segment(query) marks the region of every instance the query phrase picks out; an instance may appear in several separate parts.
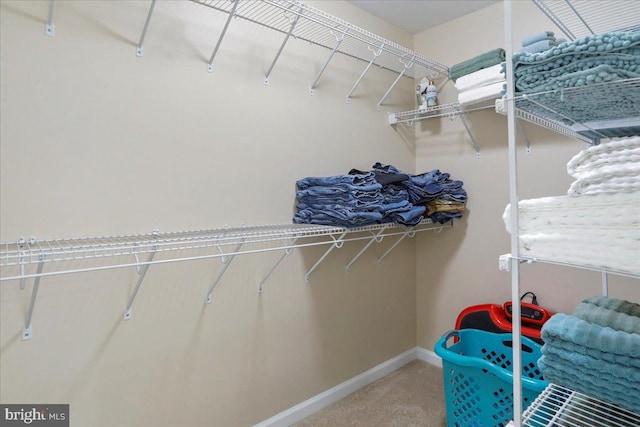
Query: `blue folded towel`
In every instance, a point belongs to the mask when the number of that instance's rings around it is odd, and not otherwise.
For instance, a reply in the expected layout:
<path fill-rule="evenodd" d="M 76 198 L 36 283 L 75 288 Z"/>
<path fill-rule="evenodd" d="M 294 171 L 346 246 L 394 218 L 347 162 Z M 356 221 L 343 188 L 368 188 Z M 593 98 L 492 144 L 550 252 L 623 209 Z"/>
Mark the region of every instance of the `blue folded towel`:
<path fill-rule="evenodd" d="M 549 339 L 559 339 L 567 342 L 567 344 L 590 348 L 605 353 L 632 358 L 640 359 L 640 335 L 617 331 L 597 325 L 591 324 L 574 316 L 561 313 L 557 313 L 548 320 L 543 326 L 541 332 L 542 339 L 546 342 Z"/>
<path fill-rule="evenodd" d="M 550 40 L 541 40 L 523 47 L 516 53 L 533 53 L 542 52 L 552 48 L 559 44 L 554 40 L 548 39 Z"/>
<path fill-rule="evenodd" d="M 635 387 L 640 393 L 640 367 L 635 367 L 627 365 L 608 361 L 572 351 L 568 351 L 552 344 L 545 343 L 540 350 L 542 354 L 554 360 L 559 364 L 565 364 L 572 367 L 594 373 L 600 373 L 608 376 L 608 381 L 620 383 L 626 386 Z"/>
<path fill-rule="evenodd" d="M 640 334 L 640 317 L 636 317 L 631 315 L 584 302 L 582 302 L 574 310 L 573 315 L 590 323 L 611 328 L 615 330 L 629 333 Z"/>
<path fill-rule="evenodd" d="M 636 388 L 630 388 L 628 384 L 624 385 L 616 384 L 610 382 L 607 377 L 577 369 L 573 369 L 571 366 L 563 364 L 558 365 L 556 360 L 543 355 L 538 361 L 538 365 L 542 371 L 545 381 L 567 387 L 573 390 L 620 406 L 633 412 L 640 413 L 640 391 Z"/>
<path fill-rule="evenodd" d="M 622 313 L 632 316 L 640 318 L 640 304 L 634 303 L 629 301 L 603 296 L 593 296 L 582 301 L 585 303 Z"/>
<path fill-rule="evenodd" d="M 530 45 L 539 41 L 550 39 L 553 39 L 554 35 L 554 32 L 548 31 L 540 31 L 542 32 L 535 33 L 530 35 L 523 38 L 522 42 L 522 46 L 524 47 Z"/>
<path fill-rule="evenodd" d="M 554 347 L 568 351 L 590 356 L 596 359 L 600 359 L 609 362 L 637 368 L 640 368 L 640 357 L 618 355 L 610 352 L 605 352 L 588 347 L 583 346 L 561 339 L 547 336 L 544 340 L 545 344 L 548 344 Z"/>

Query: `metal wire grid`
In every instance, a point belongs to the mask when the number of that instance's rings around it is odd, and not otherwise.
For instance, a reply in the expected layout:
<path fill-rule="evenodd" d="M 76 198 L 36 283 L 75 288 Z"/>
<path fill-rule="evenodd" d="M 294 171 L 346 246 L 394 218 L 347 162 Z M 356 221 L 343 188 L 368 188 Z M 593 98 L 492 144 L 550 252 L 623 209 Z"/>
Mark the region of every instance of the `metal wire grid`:
<path fill-rule="evenodd" d="M 444 104 L 428 108 L 396 113 L 392 113 L 397 123 L 412 123 L 419 120 L 441 117 L 455 118 L 457 116 L 485 109 L 494 108 L 495 100 L 491 100 L 465 106 L 461 106 L 458 102 L 452 103 Z"/>
<path fill-rule="evenodd" d="M 566 1 L 562 0 L 532 0 L 563 32 L 571 40 L 584 37 L 588 35 L 623 29 L 640 28 L 640 6 L 636 0 L 609 0 L 605 1 L 579 0 Z"/>
<path fill-rule="evenodd" d="M 403 72 L 414 77 L 429 74 L 435 77 L 439 74 L 448 75 L 448 67 L 425 57 L 400 45 L 308 5 L 292 0 L 239 0 L 235 14 L 236 16 L 271 29 L 287 34 L 294 20 L 299 17 L 291 35 L 296 38 L 333 50 L 342 38 L 336 52 L 368 62 L 374 57 L 374 52 L 382 52 L 374 63 L 380 67 L 399 73 Z M 230 0 L 190 0 L 196 3 L 201 4 L 226 13 L 231 13 L 234 1 Z"/>
<path fill-rule="evenodd" d="M 382 234 L 383 237 L 402 234 L 409 228 L 395 223 L 388 223 L 359 227 L 347 228 L 305 224 L 289 224 L 230 228 L 120 236 L 52 240 L 0 243 L 0 267 L 20 266 L 42 262 L 64 261 L 127 256 L 136 256 L 140 254 L 156 252 L 176 252 L 198 249 L 219 248 L 220 252 L 212 256 L 228 256 L 231 252 L 223 253 L 221 248 L 231 245 L 264 243 L 277 241 L 286 242 L 289 246 L 277 246 L 270 250 L 277 250 L 289 247 L 302 247 L 311 245 L 302 243 L 294 244 L 287 242 L 307 238 L 328 238 L 318 244 L 332 243 L 338 240 L 345 241 L 367 239 L 371 236 L 352 237 L 356 234 L 391 229 L 390 233 Z M 423 228 L 432 224 L 432 220 L 424 219 L 414 231 L 422 231 L 433 228 Z M 175 260 L 190 259 L 175 253 Z M 10 280 L 16 277 L 2 277 L 0 280 Z M 260 250 L 238 252 L 243 253 L 261 252 Z M 59 272 L 51 274 L 63 274 Z"/>
<path fill-rule="evenodd" d="M 640 423 L 640 415 L 636 414 L 612 404 L 596 399 L 555 384 L 550 384 L 527 409 L 523 415 L 523 426 L 535 427 L 551 426 L 558 427 L 637 427 Z"/>
<path fill-rule="evenodd" d="M 603 129 L 608 121 L 624 119 L 635 119 L 640 124 L 640 77 L 613 82 L 602 83 L 523 95 L 516 97 L 517 116 L 523 119 L 571 137 L 590 143 L 596 138 L 608 138 L 597 129 Z M 594 125 L 584 124 L 586 121 Z"/>

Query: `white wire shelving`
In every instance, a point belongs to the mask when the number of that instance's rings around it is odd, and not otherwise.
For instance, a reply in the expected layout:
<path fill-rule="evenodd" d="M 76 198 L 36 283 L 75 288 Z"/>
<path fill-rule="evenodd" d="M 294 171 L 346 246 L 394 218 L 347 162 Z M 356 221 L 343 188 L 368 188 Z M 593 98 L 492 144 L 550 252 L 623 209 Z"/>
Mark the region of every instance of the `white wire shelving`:
<path fill-rule="evenodd" d="M 617 126 L 633 128 L 640 125 L 640 79 L 635 78 L 621 81 L 514 96 L 513 66 L 511 61 L 507 61 L 508 83 L 507 96 L 500 103 L 496 103 L 496 110 L 507 115 L 508 123 L 510 186 L 510 205 L 518 205 L 517 160 L 515 133 L 516 119 L 522 119 L 561 134 L 592 144 L 598 144 L 601 139 L 627 135 L 617 135 L 613 133 Z M 628 427 L 640 425 L 640 416 L 618 407 L 552 383 L 526 411 L 522 412 L 522 382 L 520 376 L 514 376 L 513 388 L 514 402 L 514 421 L 509 425 L 533 427 L 604 427 L 617 426 Z M 633 1 L 613 0 L 604 2 L 577 0 L 532 0 L 535 5 L 555 23 L 570 40 L 593 34 L 622 29 L 637 29 L 640 22 L 640 10 Z M 602 291 L 605 296 L 608 292 L 607 275 L 612 273 L 637 279 L 636 275 L 581 264 L 577 265 L 541 259 L 522 257 L 519 253 L 519 237 L 517 231 L 511 233 L 511 253 L 500 256 L 500 269 L 511 271 L 511 284 L 512 298 L 516 299 L 520 296 L 519 267 L 521 263 L 546 263 L 598 271 L 602 273 Z M 513 55 L 511 11 L 511 0 L 505 0 L 505 27 L 507 58 Z M 519 306 L 514 306 L 513 321 L 514 348 L 519 348 L 521 329 Z M 520 372 L 522 362 L 520 352 L 514 349 L 513 372 Z M 511 230 L 518 230 L 518 211 L 513 209 L 509 218 Z"/>
<path fill-rule="evenodd" d="M 410 127 L 422 120 L 446 117 L 452 119 L 459 118 L 466 130 L 477 156 L 480 157 L 480 150 L 476 140 L 465 118 L 467 114 L 477 111 L 494 108 L 495 100 L 490 100 L 469 104 L 462 105 L 457 102 L 439 105 L 431 107 L 403 112 L 389 113 L 388 116 L 390 125 L 404 124 Z"/>
<path fill-rule="evenodd" d="M 345 266 L 346 273 L 372 244 L 381 242 L 384 238 L 397 237 L 377 261 L 378 265 L 407 237 L 412 238 L 416 233 L 430 230 L 439 231 L 446 227 L 453 226 L 453 220 L 446 225 L 434 223 L 428 219 L 424 219 L 416 226 L 406 226 L 395 223 L 387 223 L 348 228 L 308 224 L 290 224 L 242 227 L 173 232 L 154 231 L 147 234 L 101 237 L 90 237 L 66 239 L 39 240 L 35 238 L 20 238 L 15 242 L 0 243 L 0 282 L 19 281 L 22 289 L 26 287 L 26 279 L 34 279 L 31 295 L 31 300 L 27 314 L 22 339 L 27 340 L 31 338 L 31 320 L 41 278 L 50 276 L 124 268 L 137 268 L 138 279 L 125 310 L 124 320 L 130 319 L 132 306 L 149 267 L 158 264 L 218 258 L 222 260 L 222 267 L 210 285 L 205 299 L 206 303 L 211 303 L 212 293 L 236 255 L 254 254 L 267 252 L 282 251 L 281 255 L 258 285 L 258 292 L 263 292 L 263 285 L 292 249 L 316 246 L 328 246 L 327 250 L 305 274 L 305 282 L 310 282 L 310 276 L 334 249 L 340 249 L 345 242 L 365 242 L 364 246 Z"/>
<path fill-rule="evenodd" d="M 366 66 L 346 97 L 346 102 L 350 103 L 352 95 L 373 64 L 398 74 L 395 80 L 377 104 L 379 108 L 403 76 L 412 77 L 419 75 L 427 75 L 433 78 L 443 75 L 448 76 L 448 67 L 403 46 L 313 7 L 295 0 L 190 0 L 192 2 L 227 14 L 227 18 L 208 62 L 208 71 L 213 72 L 213 63 L 233 18 L 240 18 L 278 32 L 285 36 L 264 78 L 264 84 L 268 85 L 270 76 L 281 54 L 290 38 L 301 40 L 330 50 L 329 56 L 313 82 L 309 85 L 309 92 L 312 96 L 316 86 L 336 52 L 366 62 Z M 143 44 L 156 1 L 152 0 L 147 18 L 137 48 L 137 56 L 143 56 Z"/>
<path fill-rule="evenodd" d="M 581 427 L 585 426 L 598 427 L 636 427 L 640 425 L 640 415 L 636 414 L 618 406 L 583 394 L 555 384 L 549 384 L 523 414 L 523 426 L 532 427 Z"/>

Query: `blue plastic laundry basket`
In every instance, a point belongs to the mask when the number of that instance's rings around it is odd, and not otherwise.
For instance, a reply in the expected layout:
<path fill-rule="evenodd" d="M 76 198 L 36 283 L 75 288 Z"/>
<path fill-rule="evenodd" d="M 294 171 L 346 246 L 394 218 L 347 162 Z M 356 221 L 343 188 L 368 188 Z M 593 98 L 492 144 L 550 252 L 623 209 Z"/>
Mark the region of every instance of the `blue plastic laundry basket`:
<path fill-rule="evenodd" d="M 512 333 L 500 334 L 471 329 L 465 329 L 447 332 L 436 344 L 435 351 L 442 359 L 447 419 L 447 427 L 505 427 L 513 417 Z M 528 338 L 522 336 L 522 382 L 523 410 L 529 405 L 548 384 L 542 380 L 542 374 L 537 365 L 537 361 L 541 355 L 540 350 L 541 346 Z"/>

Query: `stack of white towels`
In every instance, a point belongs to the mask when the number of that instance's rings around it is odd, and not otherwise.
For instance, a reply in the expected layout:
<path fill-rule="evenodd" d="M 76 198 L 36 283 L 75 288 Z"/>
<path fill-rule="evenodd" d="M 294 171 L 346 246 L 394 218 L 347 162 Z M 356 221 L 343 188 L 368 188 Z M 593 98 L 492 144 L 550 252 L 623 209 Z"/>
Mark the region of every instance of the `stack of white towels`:
<path fill-rule="evenodd" d="M 528 257 L 613 270 L 618 272 L 640 275 L 640 263 L 637 258 L 640 253 L 640 137 L 636 136 L 590 147 L 580 152 L 567 163 L 568 174 L 575 178 L 568 191 L 568 195 L 525 200 L 519 201 L 519 227 L 520 255 Z M 510 233 L 510 206 L 508 204 L 502 217 Z"/>
<path fill-rule="evenodd" d="M 504 62 L 460 77 L 455 81 L 455 86 L 458 91 L 458 101 L 460 105 L 467 105 L 500 98 L 506 82 L 506 78 L 503 70 Z"/>

